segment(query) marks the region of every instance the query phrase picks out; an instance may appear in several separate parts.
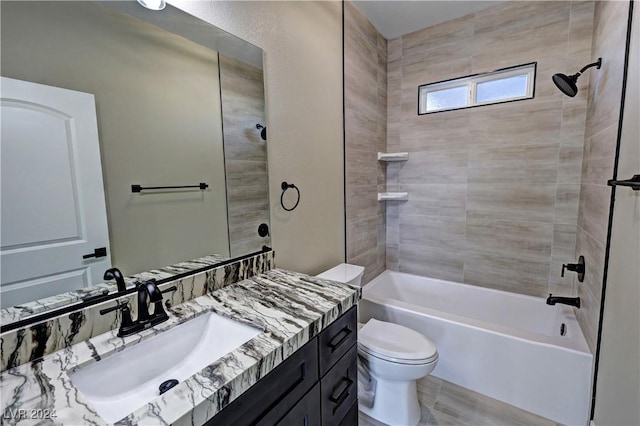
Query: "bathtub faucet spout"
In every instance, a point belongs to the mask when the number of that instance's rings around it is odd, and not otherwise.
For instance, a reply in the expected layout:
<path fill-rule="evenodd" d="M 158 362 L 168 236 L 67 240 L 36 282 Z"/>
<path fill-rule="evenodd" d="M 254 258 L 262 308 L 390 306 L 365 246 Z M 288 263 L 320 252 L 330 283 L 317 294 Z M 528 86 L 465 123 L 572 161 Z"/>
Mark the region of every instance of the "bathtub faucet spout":
<path fill-rule="evenodd" d="M 580 297 L 562 297 L 554 296 L 550 293 L 548 297 L 545 302 L 549 305 L 554 305 L 557 303 L 564 304 L 576 307 L 576 308 L 580 308 Z"/>

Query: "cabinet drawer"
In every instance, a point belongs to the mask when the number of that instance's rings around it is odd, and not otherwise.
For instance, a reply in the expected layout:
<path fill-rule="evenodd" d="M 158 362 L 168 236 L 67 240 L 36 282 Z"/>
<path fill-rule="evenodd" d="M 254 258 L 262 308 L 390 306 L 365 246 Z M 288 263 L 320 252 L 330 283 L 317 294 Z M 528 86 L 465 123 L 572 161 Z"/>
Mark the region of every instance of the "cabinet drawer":
<path fill-rule="evenodd" d="M 332 366 L 337 361 L 346 353 L 357 340 L 357 312 L 356 307 L 353 307 L 328 327 L 319 334 L 319 354 L 320 376 L 322 377 Z"/>
<path fill-rule="evenodd" d="M 283 417 L 296 402 L 318 382 L 317 339 L 313 339 L 254 385 L 210 420 L 206 425 L 213 426 L 227 426 L 256 425 L 264 418 L 275 418 L 274 422 Z"/>
<path fill-rule="evenodd" d="M 322 424 L 325 426 L 330 426 L 339 424 L 352 407 L 357 400 L 357 348 L 354 344 L 341 360 L 339 360 L 325 376 L 321 380 L 321 398 Z"/>
<path fill-rule="evenodd" d="M 320 426 L 321 422 L 321 416 L 320 407 L 318 402 L 320 398 L 320 385 L 316 383 L 316 386 L 309 391 L 282 419 L 275 424 L 278 426 Z M 268 423 L 271 425 L 275 423 Z"/>

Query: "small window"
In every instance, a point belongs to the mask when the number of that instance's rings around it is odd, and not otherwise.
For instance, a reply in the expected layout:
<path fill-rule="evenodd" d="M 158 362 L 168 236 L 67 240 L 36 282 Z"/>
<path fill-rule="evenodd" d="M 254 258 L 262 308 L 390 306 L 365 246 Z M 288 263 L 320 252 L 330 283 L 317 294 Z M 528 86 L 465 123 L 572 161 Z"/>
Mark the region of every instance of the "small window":
<path fill-rule="evenodd" d="M 470 107 L 534 98 L 534 90 L 536 63 L 533 63 L 487 73 L 419 86 L 419 114 L 424 114 Z"/>

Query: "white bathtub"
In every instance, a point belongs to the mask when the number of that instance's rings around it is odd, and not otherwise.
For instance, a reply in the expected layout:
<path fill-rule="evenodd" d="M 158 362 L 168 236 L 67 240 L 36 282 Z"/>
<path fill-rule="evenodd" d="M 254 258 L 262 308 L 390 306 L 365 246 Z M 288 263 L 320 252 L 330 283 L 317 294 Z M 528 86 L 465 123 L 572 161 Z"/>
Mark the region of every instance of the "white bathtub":
<path fill-rule="evenodd" d="M 564 305 L 548 306 L 545 299 L 395 272 L 385 271 L 364 287 L 359 309 L 360 321 L 365 322 L 370 318 L 389 321 L 409 327 L 429 337 L 437 346 L 440 358 L 432 375 L 566 425 L 587 425 L 592 371 L 592 357 L 571 308 Z M 566 335 L 560 336 L 561 324 L 565 324 Z"/>

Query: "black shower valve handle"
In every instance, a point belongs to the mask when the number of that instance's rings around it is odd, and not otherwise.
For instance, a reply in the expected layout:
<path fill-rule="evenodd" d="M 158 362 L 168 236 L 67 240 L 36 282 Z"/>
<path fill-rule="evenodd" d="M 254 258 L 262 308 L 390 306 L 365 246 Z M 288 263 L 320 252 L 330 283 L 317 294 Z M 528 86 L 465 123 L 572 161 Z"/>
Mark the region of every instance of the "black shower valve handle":
<path fill-rule="evenodd" d="M 584 280 L 585 269 L 585 261 L 583 256 L 580 256 L 577 263 L 568 263 L 562 265 L 561 277 L 564 277 L 565 270 L 578 273 L 578 281 L 581 282 Z"/>

